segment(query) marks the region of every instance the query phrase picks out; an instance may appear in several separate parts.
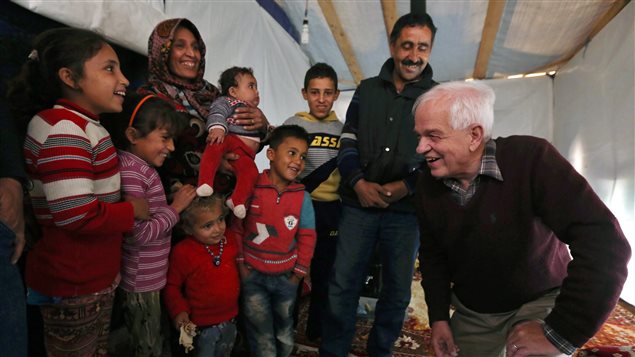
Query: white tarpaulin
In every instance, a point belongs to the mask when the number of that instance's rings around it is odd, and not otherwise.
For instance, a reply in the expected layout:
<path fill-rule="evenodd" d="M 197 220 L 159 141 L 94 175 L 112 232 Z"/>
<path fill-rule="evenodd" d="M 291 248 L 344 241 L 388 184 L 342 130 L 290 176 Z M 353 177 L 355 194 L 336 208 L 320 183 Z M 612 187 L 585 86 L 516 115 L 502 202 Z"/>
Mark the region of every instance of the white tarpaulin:
<path fill-rule="evenodd" d="M 635 46 L 635 4 L 631 3 L 623 9 L 591 43 L 559 72 L 555 80 L 554 93 L 555 108 L 554 113 L 554 142 L 560 151 L 591 184 L 596 192 L 616 216 L 629 240 L 631 247 L 635 249 Z M 631 259 L 629 267 L 629 279 L 621 297 L 631 303 L 635 303 L 635 259 Z"/>

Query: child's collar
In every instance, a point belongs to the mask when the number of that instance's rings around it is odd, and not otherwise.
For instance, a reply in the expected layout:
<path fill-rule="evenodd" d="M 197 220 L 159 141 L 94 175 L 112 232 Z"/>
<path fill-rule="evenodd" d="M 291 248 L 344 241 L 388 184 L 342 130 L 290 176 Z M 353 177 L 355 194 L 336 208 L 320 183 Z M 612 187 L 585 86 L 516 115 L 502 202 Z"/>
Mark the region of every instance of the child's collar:
<path fill-rule="evenodd" d="M 328 116 L 322 119 L 318 119 L 314 116 L 308 112 L 299 112 L 295 114 L 295 115 L 303 118 L 309 121 L 318 122 L 326 122 L 339 121 L 338 117 L 334 111 L 331 111 Z"/>
<path fill-rule="evenodd" d="M 73 102 L 69 100 L 62 98 L 61 98 L 56 101 L 56 104 L 64 107 L 71 110 L 78 112 L 92 120 L 99 121 L 99 116 L 93 113 Z"/>

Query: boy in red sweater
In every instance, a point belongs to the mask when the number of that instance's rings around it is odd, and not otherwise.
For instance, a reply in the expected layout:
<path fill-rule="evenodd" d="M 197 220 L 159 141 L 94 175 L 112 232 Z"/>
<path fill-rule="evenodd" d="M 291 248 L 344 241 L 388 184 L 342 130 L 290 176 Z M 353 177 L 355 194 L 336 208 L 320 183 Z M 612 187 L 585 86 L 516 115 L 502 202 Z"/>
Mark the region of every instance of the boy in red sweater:
<path fill-rule="evenodd" d="M 294 346 L 293 323 L 293 311 L 299 282 L 308 272 L 316 240 L 314 211 L 309 193 L 304 190 L 304 185 L 293 182 L 304 168 L 309 142 L 309 137 L 305 129 L 296 125 L 282 125 L 273 131 L 270 138 L 270 146 L 266 152 L 271 167 L 260 174 L 251 198 L 246 218 L 236 226 L 240 234 L 242 247 L 239 251 L 238 263 L 242 281 L 242 311 L 245 321 L 245 328 L 251 351 L 251 357 L 270 356 L 286 357 L 290 355 Z"/>
<path fill-rule="evenodd" d="M 236 335 L 235 318 L 238 312 L 238 304 L 240 284 L 236 260 L 238 251 L 236 238 L 231 231 L 225 231 L 226 227 L 225 218 L 228 212 L 221 196 L 197 197 L 183 213 L 184 229 L 188 237 L 173 248 L 167 277 L 167 284 L 164 290 L 164 299 L 169 314 L 177 329 L 189 326 L 193 323 L 198 328 L 194 352 L 196 356 L 230 356 Z"/>

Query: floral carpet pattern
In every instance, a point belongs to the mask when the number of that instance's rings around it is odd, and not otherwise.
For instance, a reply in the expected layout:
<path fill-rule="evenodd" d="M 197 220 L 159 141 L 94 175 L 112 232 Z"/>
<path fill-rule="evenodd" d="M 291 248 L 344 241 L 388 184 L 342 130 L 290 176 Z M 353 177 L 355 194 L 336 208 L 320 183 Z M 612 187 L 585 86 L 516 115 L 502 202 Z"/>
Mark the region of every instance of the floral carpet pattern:
<path fill-rule="evenodd" d="M 635 356 L 635 319 L 635 315 L 619 304 L 597 334 L 578 352 L 573 356 L 578 357 L 602 357 Z M 430 345 L 430 331 L 423 289 L 421 288 L 419 275 L 414 277 L 412 285 L 412 296 L 400 338 L 395 343 L 393 357 L 408 357 L 413 356 L 434 357 L 435 355 Z M 300 316 L 297 328 L 296 339 L 296 347 L 292 356 L 301 357 L 314 357 L 318 355 L 318 344 L 307 340 L 303 333 L 306 327 L 306 319 L 308 308 L 308 299 L 304 298 L 300 303 Z M 372 324 L 372 319 L 359 317 L 356 326 L 356 333 L 351 347 L 350 356 L 366 356 L 365 347 Z"/>

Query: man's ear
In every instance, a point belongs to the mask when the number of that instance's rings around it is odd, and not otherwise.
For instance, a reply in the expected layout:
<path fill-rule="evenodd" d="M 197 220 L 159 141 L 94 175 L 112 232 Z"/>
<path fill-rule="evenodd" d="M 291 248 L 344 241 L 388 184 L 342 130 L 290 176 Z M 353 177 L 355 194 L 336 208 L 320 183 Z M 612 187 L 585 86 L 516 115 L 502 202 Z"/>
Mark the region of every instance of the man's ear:
<path fill-rule="evenodd" d="M 135 128 L 131 127 L 127 127 L 125 131 L 125 136 L 132 146 L 133 145 L 136 143 L 137 139 L 137 131 Z"/>
<path fill-rule="evenodd" d="M 301 93 L 302 95 L 304 100 L 308 100 L 307 95 L 308 97 L 308 94 L 305 88 L 303 88 L 301 89 Z"/>
<path fill-rule="evenodd" d="M 333 102 L 337 101 L 338 97 L 339 99 L 340 92 L 339 90 L 335 90 L 335 93 Z"/>
<path fill-rule="evenodd" d="M 484 131 L 481 125 L 472 125 L 469 130 L 470 138 L 470 143 L 469 147 L 472 152 L 476 151 L 480 147 L 484 140 Z"/>
<path fill-rule="evenodd" d="M 78 89 L 79 88 L 76 80 L 73 71 L 66 67 L 63 67 L 58 70 L 58 76 L 62 82 L 63 83 L 70 88 L 74 89 Z"/>
<path fill-rule="evenodd" d="M 236 93 L 237 87 L 233 86 L 231 86 L 228 91 L 228 94 L 233 97 L 236 98 Z"/>

